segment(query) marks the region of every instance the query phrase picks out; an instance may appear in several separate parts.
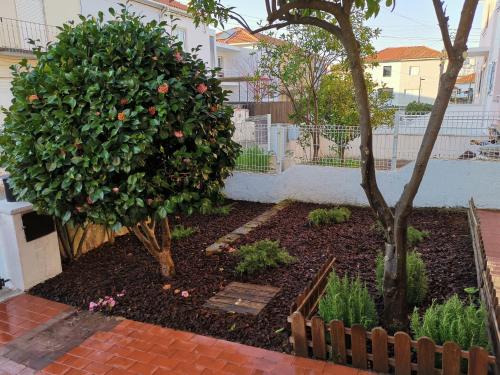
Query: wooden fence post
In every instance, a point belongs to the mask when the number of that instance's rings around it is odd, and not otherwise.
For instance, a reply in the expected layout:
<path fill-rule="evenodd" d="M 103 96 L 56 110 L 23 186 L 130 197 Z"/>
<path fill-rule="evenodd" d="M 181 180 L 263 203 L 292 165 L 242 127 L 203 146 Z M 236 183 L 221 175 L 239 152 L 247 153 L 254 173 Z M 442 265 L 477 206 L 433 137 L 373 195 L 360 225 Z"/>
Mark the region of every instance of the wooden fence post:
<path fill-rule="evenodd" d="M 426 337 L 421 337 L 417 342 L 417 366 L 419 375 L 434 375 L 435 371 L 435 349 L 436 351 L 435 343 L 430 338 Z"/>
<path fill-rule="evenodd" d="M 468 375 L 486 375 L 488 371 L 488 352 L 484 349 L 480 347 L 475 347 L 475 346 L 469 349 Z"/>
<path fill-rule="evenodd" d="M 361 369 L 368 369 L 367 359 L 366 336 L 366 332 L 363 326 L 356 324 L 351 327 L 351 339 L 352 359 L 352 363 L 353 367 Z"/>
<path fill-rule="evenodd" d="M 296 355 L 304 357 L 308 357 L 308 345 L 306 333 L 306 328 L 305 321 L 303 315 L 299 312 L 294 312 L 292 315 L 292 320 L 291 324 L 292 336 L 294 340 L 294 349 Z"/>
<path fill-rule="evenodd" d="M 346 364 L 346 353 L 345 332 L 344 325 L 342 321 L 336 320 L 332 320 L 330 323 L 330 330 L 332 349 L 332 358 L 335 363 L 340 364 Z"/>
<path fill-rule="evenodd" d="M 395 363 L 395 371 L 396 375 L 411 375 L 411 340 L 409 335 L 403 332 L 397 332 L 394 337 L 395 339 L 394 349 Z"/>
<path fill-rule="evenodd" d="M 372 328 L 371 334 L 373 361 L 373 370 L 377 372 L 385 373 L 389 372 L 388 349 L 388 337 L 387 333 L 384 329 L 380 327 Z"/>
<path fill-rule="evenodd" d="M 460 375 L 461 350 L 459 345 L 453 342 L 445 342 L 443 346 L 442 365 L 442 375 Z"/>
<path fill-rule="evenodd" d="M 323 320 L 318 316 L 314 316 L 311 320 L 312 343 L 313 345 L 313 355 L 318 359 L 326 359 L 327 355 L 325 333 L 325 324 Z"/>

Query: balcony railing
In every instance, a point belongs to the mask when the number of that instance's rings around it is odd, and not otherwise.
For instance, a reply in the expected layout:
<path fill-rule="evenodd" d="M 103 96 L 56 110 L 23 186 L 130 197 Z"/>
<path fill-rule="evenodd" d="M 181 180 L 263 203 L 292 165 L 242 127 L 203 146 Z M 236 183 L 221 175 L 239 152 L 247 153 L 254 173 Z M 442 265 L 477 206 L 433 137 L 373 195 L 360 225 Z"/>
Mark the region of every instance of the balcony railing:
<path fill-rule="evenodd" d="M 48 43 L 53 41 L 58 33 L 58 29 L 54 26 L 0 17 L 0 52 L 6 52 L 14 54 L 31 55 L 34 45 L 30 44 L 28 40 L 35 40 L 35 46 L 41 46 L 44 50 Z"/>

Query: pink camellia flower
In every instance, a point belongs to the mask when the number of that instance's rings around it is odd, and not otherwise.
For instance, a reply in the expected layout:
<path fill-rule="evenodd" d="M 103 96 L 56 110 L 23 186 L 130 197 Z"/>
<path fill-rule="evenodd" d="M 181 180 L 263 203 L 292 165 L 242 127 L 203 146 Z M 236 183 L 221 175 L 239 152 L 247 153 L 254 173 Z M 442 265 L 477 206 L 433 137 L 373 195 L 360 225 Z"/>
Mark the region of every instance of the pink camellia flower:
<path fill-rule="evenodd" d="M 80 206 L 76 206 L 75 208 L 77 212 L 82 212 L 83 210 L 84 209 Z"/>
<path fill-rule="evenodd" d="M 181 296 L 185 298 L 189 297 L 189 292 L 187 291 L 182 291 Z"/>
<path fill-rule="evenodd" d="M 117 192 L 118 194 L 120 190 L 119 187 L 113 187 L 112 190 L 112 192 L 116 194 Z"/>
<path fill-rule="evenodd" d="M 176 131 L 174 131 L 174 135 L 176 138 L 180 138 L 184 137 L 184 133 L 182 131 L 178 130 Z"/>
<path fill-rule="evenodd" d="M 208 89 L 207 85 L 203 83 L 199 84 L 198 84 L 196 88 L 197 92 L 201 94 L 204 94 Z"/>
<path fill-rule="evenodd" d="M 111 309 L 112 308 L 116 305 L 116 300 L 115 302 L 114 298 L 110 297 L 108 300 L 108 305 Z"/>
<path fill-rule="evenodd" d="M 182 54 L 178 51 L 177 51 L 174 56 L 177 62 L 182 62 L 183 60 Z"/>
<path fill-rule="evenodd" d="M 167 83 L 163 83 L 165 84 L 160 85 L 157 90 L 158 90 L 159 93 L 164 94 L 168 93 L 169 89 L 169 85 Z"/>
<path fill-rule="evenodd" d="M 94 203 L 90 196 L 89 195 L 86 199 L 87 203 L 90 205 L 92 205 Z"/>
<path fill-rule="evenodd" d="M 123 291 L 119 293 L 118 292 L 117 297 L 123 297 L 125 294 L 125 290 L 122 290 Z"/>
<path fill-rule="evenodd" d="M 148 108 L 148 111 L 150 115 L 154 116 L 156 113 L 156 108 L 153 106 L 152 106 Z"/>
<path fill-rule="evenodd" d="M 31 103 L 39 99 L 39 97 L 35 94 L 31 94 L 33 95 L 28 96 L 28 99 L 30 103 Z"/>
<path fill-rule="evenodd" d="M 89 305 L 89 310 L 90 312 L 94 312 L 99 306 L 98 304 L 94 302 L 90 302 Z"/>

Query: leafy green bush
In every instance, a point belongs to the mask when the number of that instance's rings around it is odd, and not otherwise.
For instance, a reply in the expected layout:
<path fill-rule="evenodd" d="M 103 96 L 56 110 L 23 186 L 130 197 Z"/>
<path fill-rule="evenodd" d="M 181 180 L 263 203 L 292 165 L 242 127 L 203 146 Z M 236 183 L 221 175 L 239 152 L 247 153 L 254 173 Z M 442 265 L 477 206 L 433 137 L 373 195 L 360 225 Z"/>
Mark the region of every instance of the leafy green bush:
<path fill-rule="evenodd" d="M 12 105 L 5 113 L 4 127 L 0 135 L 0 164 L 10 172 L 10 183 L 18 199 L 31 202 L 37 211 L 73 224 L 96 223 L 118 230 L 122 226 L 130 227 L 151 253 L 157 252 L 151 237 L 153 232 L 144 226 L 151 220 L 165 221 L 168 214 L 178 211 L 193 212 L 208 204 L 219 194 L 234 165 L 240 146 L 231 139 L 235 128 L 231 121 L 232 109 L 224 104 L 228 92 L 223 89 L 215 71 L 207 69 L 205 63 L 195 55 L 183 51 L 182 44 L 169 34 L 166 22 L 147 22 L 124 8 L 118 13 L 111 9 L 112 20 L 106 22 L 101 11 L 97 17 L 80 17 L 82 22 L 63 25 L 55 41 L 46 52 L 36 49 L 37 65 L 32 66 L 25 60 L 12 68 Z M 163 254 L 156 254 L 160 262 L 166 263 L 170 250 L 162 247 Z M 171 274 L 168 266 L 161 271 L 166 275 Z"/>
<path fill-rule="evenodd" d="M 308 220 L 312 225 L 316 226 L 328 224 L 338 223 L 342 223 L 350 219 L 351 213 L 349 209 L 345 207 L 338 207 L 331 209 L 316 209 L 312 211 L 308 215 Z"/>
<path fill-rule="evenodd" d="M 421 304 L 425 298 L 428 290 L 428 280 L 425 263 L 424 263 L 420 254 L 414 251 L 410 251 L 407 255 L 406 261 L 407 275 L 407 301 L 409 305 L 417 306 Z M 377 289 L 381 294 L 383 291 L 384 260 L 384 255 L 380 252 L 376 259 L 376 277 Z"/>
<path fill-rule="evenodd" d="M 215 205 L 207 207 L 206 208 L 202 210 L 202 214 L 207 215 L 216 215 L 225 216 L 229 215 L 229 214 L 233 208 L 233 204 L 231 202 L 230 204 L 222 205 Z"/>
<path fill-rule="evenodd" d="M 172 240 L 178 240 L 186 238 L 191 236 L 197 232 L 198 232 L 198 228 L 189 227 L 185 227 L 182 225 L 178 225 L 172 230 L 171 235 Z"/>
<path fill-rule="evenodd" d="M 292 256 L 284 249 L 280 247 L 278 241 L 262 240 L 249 245 L 241 246 L 237 253 L 241 260 L 235 268 L 236 272 L 240 274 L 254 274 L 262 271 L 268 268 L 274 268 L 283 265 L 290 264 L 296 261 L 296 258 Z"/>
<path fill-rule="evenodd" d="M 430 235 L 428 231 L 421 231 L 417 229 L 410 225 L 407 229 L 407 242 L 409 247 L 411 248 L 415 246 L 426 238 Z"/>
<path fill-rule="evenodd" d="M 408 103 L 405 109 L 406 114 L 407 113 L 414 112 L 431 112 L 433 108 L 433 105 L 428 103 L 418 103 L 417 101 L 413 101 L 409 103 Z"/>
<path fill-rule="evenodd" d="M 456 294 L 442 304 L 433 303 L 425 312 L 423 318 L 420 317 L 416 307 L 411 317 L 410 325 L 415 338 L 426 336 L 432 338 L 437 344 L 441 345 L 447 341 L 453 341 L 459 344 L 463 350 L 467 350 L 472 346 L 481 346 L 489 349 L 489 342 L 487 332 L 487 312 L 483 305 L 477 307 L 471 299 L 468 304 L 461 301 Z"/>
<path fill-rule="evenodd" d="M 271 170 L 271 154 L 257 146 L 253 146 L 248 148 L 243 149 L 239 155 L 236 160 L 236 170 L 259 172 L 267 172 Z"/>
<path fill-rule="evenodd" d="M 341 280 L 333 270 L 329 276 L 325 293 L 319 303 L 319 314 L 325 322 L 329 322 L 334 319 L 343 321 L 346 326 L 351 326 L 354 324 L 360 324 L 367 329 L 371 329 L 377 324 L 378 320 L 376 308 L 374 300 L 369 294 L 366 286 L 362 284 L 358 276 L 354 281 L 345 276 Z"/>

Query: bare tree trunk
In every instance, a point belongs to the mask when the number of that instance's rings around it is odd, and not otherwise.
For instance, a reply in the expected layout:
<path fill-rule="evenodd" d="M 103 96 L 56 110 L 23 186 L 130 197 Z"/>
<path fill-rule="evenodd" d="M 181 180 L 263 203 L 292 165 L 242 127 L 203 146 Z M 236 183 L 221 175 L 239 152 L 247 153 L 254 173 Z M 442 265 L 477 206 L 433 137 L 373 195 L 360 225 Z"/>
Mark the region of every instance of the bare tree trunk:
<path fill-rule="evenodd" d="M 166 277 L 171 277 L 175 275 L 175 267 L 171 252 L 171 234 L 168 222 L 168 218 L 164 218 L 161 223 L 161 245 L 157 240 L 155 231 L 156 227 L 156 221 L 152 218 L 149 223 L 146 221 L 141 221 L 134 226 L 128 229 L 132 231 L 143 244 L 150 254 L 159 262 L 162 275 Z"/>

